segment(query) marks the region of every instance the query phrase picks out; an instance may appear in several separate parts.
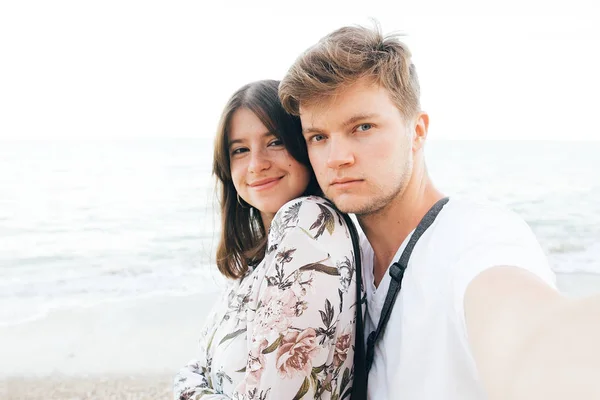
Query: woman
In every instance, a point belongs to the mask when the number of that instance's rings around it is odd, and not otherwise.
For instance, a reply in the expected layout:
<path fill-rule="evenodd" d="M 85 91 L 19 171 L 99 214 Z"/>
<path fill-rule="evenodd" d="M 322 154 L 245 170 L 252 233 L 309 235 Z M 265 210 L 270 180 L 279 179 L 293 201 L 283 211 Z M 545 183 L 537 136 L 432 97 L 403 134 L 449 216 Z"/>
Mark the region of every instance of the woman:
<path fill-rule="evenodd" d="M 330 399 L 341 399 L 351 390 L 356 308 L 356 294 L 354 254 L 348 228 L 342 216 L 325 200 L 316 196 L 320 191 L 309 163 L 299 119 L 286 113 L 279 102 L 277 81 L 268 80 L 252 83 L 243 87 L 232 96 L 223 113 L 215 142 L 213 171 L 219 182 L 222 219 L 222 230 L 217 252 L 217 264 L 221 273 L 233 281 L 208 318 L 200 342 L 200 359 L 190 363 L 180 371 L 175 380 L 175 399 Z"/>

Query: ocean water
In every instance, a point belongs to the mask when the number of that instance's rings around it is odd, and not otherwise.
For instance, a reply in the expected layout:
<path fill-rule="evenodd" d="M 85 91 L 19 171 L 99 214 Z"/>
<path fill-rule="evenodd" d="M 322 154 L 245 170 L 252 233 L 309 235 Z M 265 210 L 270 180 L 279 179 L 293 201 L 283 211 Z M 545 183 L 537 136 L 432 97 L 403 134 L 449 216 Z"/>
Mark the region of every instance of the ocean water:
<path fill-rule="evenodd" d="M 220 280 L 213 264 L 218 226 L 213 179 L 211 175 L 212 139 L 148 139 L 113 141 L 0 141 L 0 326 L 38 318 L 54 308 L 80 306 L 141 296 L 174 295 L 214 291 Z M 554 271 L 565 273 L 582 272 L 600 274 L 600 178 L 600 142 L 455 141 L 431 141 L 427 146 L 428 166 L 434 181 L 446 194 L 486 198 L 505 205 L 517 212 L 529 223 L 548 255 Z"/>

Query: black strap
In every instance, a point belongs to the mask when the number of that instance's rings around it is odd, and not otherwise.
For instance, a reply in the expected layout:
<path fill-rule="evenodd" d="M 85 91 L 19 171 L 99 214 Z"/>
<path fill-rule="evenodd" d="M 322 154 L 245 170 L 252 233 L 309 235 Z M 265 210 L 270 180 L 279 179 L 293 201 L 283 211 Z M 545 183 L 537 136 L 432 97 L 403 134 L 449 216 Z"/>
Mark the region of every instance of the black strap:
<path fill-rule="evenodd" d="M 427 212 L 418 225 L 410 239 L 400 258 L 397 262 L 393 263 L 389 270 L 391 278 L 390 284 L 383 307 L 379 322 L 376 330 L 370 333 L 367 340 L 366 367 L 366 373 L 367 377 L 373 362 L 375 344 L 381 335 L 386 326 L 391 314 L 392 309 L 398 294 L 400 292 L 402 280 L 412 252 L 418 240 L 434 221 L 438 214 L 449 199 L 446 196 L 434 204 L 431 209 Z"/>
<path fill-rule="evenodd" d="M 352 387 L 351 400 L 366 400 L 367 396 L 367 375 L 363 317 L 362 308 L 362 275 L 361 256 L 359 238 L 355 225 L 349 216 L 341 212 L 348 227 L 353 245 L 355 265 L 356 283 L 356 328 L 354 352 L 354 378 Z"/>

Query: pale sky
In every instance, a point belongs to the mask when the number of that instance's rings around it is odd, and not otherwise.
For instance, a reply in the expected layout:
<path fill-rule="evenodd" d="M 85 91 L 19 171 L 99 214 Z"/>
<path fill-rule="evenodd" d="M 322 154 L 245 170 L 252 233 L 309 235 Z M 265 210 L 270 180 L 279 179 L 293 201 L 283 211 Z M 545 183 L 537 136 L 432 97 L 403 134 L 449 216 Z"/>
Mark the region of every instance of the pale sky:
<path fill-rule="evenodd" d="M 405 32 L 421 80 L 423 108 L 431 115 L 430 139 L 577 139 L 600 140 L 599 106 L 600 80 L 600 17 L 595 2 L 549 1 L 499 2 L 493 9 L 478 2 L 389 1 L 386 6 L 370 1 L 308 1 L 294 2 L 226 1 L 209 7 L 197 1 L 105 1 L 5 1 L 0 4 L 0 139 L 123 138 L 154 137 L 212 137 L 223 104 L 238 87 L 250 81 L 266 78 L 280 79 L 297 56 L 324 35 L 347 24 L 370 24 L 369 17 L 377 18 L 385 32 L 398 31 Z"/>

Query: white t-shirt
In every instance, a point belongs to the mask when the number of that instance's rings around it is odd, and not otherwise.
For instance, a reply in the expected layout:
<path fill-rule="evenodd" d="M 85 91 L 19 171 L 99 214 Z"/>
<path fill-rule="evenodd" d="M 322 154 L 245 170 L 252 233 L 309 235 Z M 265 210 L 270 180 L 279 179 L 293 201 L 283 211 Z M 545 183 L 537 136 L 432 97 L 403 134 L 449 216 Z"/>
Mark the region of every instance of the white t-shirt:
<path fill-rule="evenodd" d="M 463 301 L 467 286 L 480 272 L 491 267 L 505 265 L 521 267 L 533 273 L 551 286 L 556 287 L 555 277 L 548 264 L 545 254 L 527 224 L 514 213 L 494 205 L 451 198 L 433 223 L 418 241 L 413 251 L 403 278 L 401 290 L 397 298 L 386 328 L 376 344 L 373 364 L 369 374 L 368 398 L 372 400 L 398 399 L 425 400 L 437 399 L 452 400 L 486 399 L 482 384 L 479 379 L 467 337 Z M 364 236 L 361 244 L 365 287 L 367 295 L 367 314 L 365 320 L 365 338 L 376 328 L 388 290 L 391 277 L 387 272 L 376 289 L 373 278 L 373 250 Z M 410 235 L 402 244 L 393 260 L 398 260 L 409 240 Z"/>

